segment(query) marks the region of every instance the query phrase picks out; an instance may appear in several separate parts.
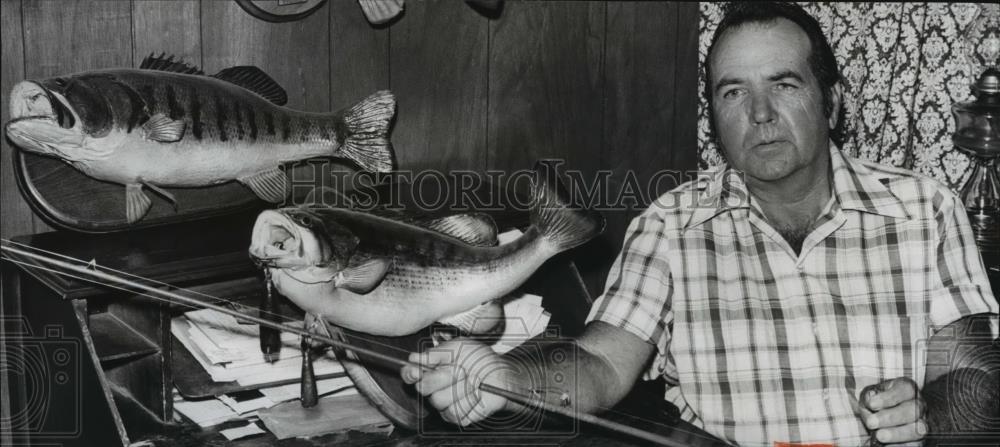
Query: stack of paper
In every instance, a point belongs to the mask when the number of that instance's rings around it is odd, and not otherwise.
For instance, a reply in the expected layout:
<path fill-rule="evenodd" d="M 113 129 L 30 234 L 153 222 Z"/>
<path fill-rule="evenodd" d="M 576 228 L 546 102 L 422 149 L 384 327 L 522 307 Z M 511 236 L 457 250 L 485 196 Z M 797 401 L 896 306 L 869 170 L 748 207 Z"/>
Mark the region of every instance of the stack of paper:
<path fill-rule="evenodd" d="M 492 347 L 495 352 L 502 354 L 507 352 L 533 337 L 545 331 L 551 316 L 542 306 L 542 297 L 531 294 L 521 294 L 523 295 L 508 298 L 504 305 L 505 326 L 503 335 Z"/>
<path fill-rule="evenodd" d="M 201 400 L 186 400 L 175 391 L 174 396 L 174 409 L 180 414 L 202 427 L 209 427 L 233 420 L 250 420 L 259 416 L 259 412 L 274 407 L 280 403 L 299 398 L 299 383 L 280 386 L 262 388 L 258 390 L 243 391 Z M 317 380 L 317 389 L 320 396 L 332 396 L 345 397 L 359 394 L 347 376 Z"/>
<path fill-rule="evenodd" d="M 191 353 L 198 362 L 210 375 L 213 381 L 222 382 L 236 381 L 243 386 L 257 385 L 298 378 L 301 373 L 302 361 L 298 335 L 286 332 L 281 334 L 282 345 L 278 361 L 271 363 L 266 362 L 260 350 L 258 324 L 241 324 L 235 317 L 209 309 L 188 312 L 171 320 L 171 332 Z M 343 367 L 330 351 L 314 359 L 313 367 L 316 375 L 325 375 L 343 372 Z"/>
<path fill-rule="evenodd" d="M 279 439 L 316 436 L 361 427 L 376 428 L 378 432 L 389 433 L 392 429 L 392 423 L 363 397 L 356 396 L 331 396 L 320 399 L 314 408 L 304 408 L 294 402 L 285 403 L 260 412 L 260 418 L 267 428 Z"/>

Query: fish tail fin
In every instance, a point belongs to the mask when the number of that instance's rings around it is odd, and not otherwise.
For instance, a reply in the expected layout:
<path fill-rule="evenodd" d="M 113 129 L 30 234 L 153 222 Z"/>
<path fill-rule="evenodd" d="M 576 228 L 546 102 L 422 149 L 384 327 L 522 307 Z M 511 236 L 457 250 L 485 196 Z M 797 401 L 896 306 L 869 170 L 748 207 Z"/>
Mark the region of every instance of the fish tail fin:
<path fill-rule="evenodd" d="M 341 112 L 342 128 L 345 134 L 343 143 L 339 149 L 338 155 L 351 160 L 364 169 L 371 172 L 391 172 L 394 168 L 394 158 L 391 144 L 388 138 L 388 132 L 395 110 L 395 98 L 391 92 L 384 90 L 375 93 L 346 110 Z"/>
<path fill-rule="evenodd" d="M 602 233 L 606 223 L 604 217 L 599 213 L 573 204 L 569 195 L 559 180 L 555 164 L 550 161 L 539 161 L 535 167 L 535 177 L 532 187 L 533 202 L 530 211 L 530 222 L 540 231 L 541 237 L 551 245 L 556 252 L 564 251 L 581 245 Z"/>

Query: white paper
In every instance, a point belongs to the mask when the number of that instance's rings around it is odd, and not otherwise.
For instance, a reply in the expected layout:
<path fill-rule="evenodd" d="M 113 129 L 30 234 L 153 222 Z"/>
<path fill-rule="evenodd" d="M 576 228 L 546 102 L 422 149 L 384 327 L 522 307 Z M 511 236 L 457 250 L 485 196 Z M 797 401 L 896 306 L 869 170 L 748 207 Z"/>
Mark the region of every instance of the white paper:
<path fill-rule="evenodd" d="M 504 304 L 504 314 L 506 321 L 504 333 L 492 347 L 495 352 L 502 354 L 511 350 L 531 338 L 543 332 L 546 328 L 551 315 L 541 306 L 542 297 L 531 294 L 525 294 L 508 300 Z"/>
<path fill-rule="evenodd" d="M 272 406 L 276 403 L 267 397 L 263 395 L 254 399 L 239 401 L 228 395 L 222 395 L 217 398 L 232 409 L 232 410 L 241 415 Z"/>
<path fill-rule="evenodd" d="M 171 320 L 171 331 L 177 338 L 192 354 L 195 359 L 216 382 L 224 382 L 237 381 L 242 387 L 300 378 L 302 365 L 301 352 L 297 347 L 298 343 L 285 343 L 281 351 L 280 359 L 274 363 L 258 362 L 251 360 L 242 365 L 239 360 L 226 365 L 214 364 L 194 339 L 198 329 L 183 315 Z M 313 367 L 316 375 L 325 375 L 343 373 L 344 368 L 329 349 L 321 356 L 314 357 Z M 253 359 L 263 358 L 260 352 L 258 335 L 230 334 L 227 338 L 235 344 L 246 343 L 238 338 L 250 339 L 253 347 L 249 356 Z M 237 324 L 235 318 L 230 317 L 233 324 Z M 288 334 L 297 339 L 297 334 Z"/>
<path fill-rule="evenodd" d="M 359 393 L 353 385 L 352 381 L 348 376 L 317 380 L 317 395 L 322 396 L 328 393 L 341 389 L 341 391 L 331 394 L 334 396 L 343 396 Z M 301 385 L 297 383 L 259 389 L 262 394 L 275 403 L 277 403 L 300 398 Z"/>
<path fill-rule="evenodd" d="M 209 399 L 200 401 L 183 401 L 174 403 L 174 409 L 201 427 L 207 427 L 216 425 L 231 419 L 235 419 L 239 417 L 233 410 L 217 399 Z"/>
<path fill-rule="evenodd" d="M 201 309 L 184 313 L 192 328 L 190 332 L 191 338 L 204 352 L 209 360 L 216 364 L 224 364 L 228 367 L 240 367 L 249 365 L 267 363 L 259 346 L 259 325 L 255 324 L 250 325 L 242 324 L 233 316 L 210 309 Z M 300 339 L 298 335 L 290 332 L 281 332 L 280 358 L 289 358 L 302 355 L 298 348 Z M 287 323 L 291 326 L 302 327 L 302 321 Z"/>
<path fill-rule="evenodd" d="M 251 423 L 245 426 L 227 429 L 219 432 L 221 434 L 229 441 L 255 435 L 267 433 L 259 427 L 256 423 Z"/>

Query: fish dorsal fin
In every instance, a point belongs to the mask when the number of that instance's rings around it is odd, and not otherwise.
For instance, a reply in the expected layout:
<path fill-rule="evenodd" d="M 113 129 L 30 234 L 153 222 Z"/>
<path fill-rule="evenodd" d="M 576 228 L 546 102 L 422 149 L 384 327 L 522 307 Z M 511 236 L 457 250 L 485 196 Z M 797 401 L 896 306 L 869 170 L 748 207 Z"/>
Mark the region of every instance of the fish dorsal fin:
<path fill-rule="evenodd" d="M 211 76 L 254 92 L 277 105 L 285 105 L 287 102 L 287 95 L 285 90 L 275 81 L 260 69 L 254 66 L 237 66 L 224 69 Z"/>
<path fill-rule="evenodd" d="M 378 286 L 388 271 L 392 263 L 391 259 L 381 258 L 371 258 L 355 264 L 351 264 L 340 272 L 336 278 L 336 287 L 345 289 L 355 293 L 366 294 Z"/>
<path fill-rule="evenodd" d="M 236 179 L 251 189 L 259 198 L 272 203 L 280 203 L 286 199 L 288 187 L 286 174 L 279 168 L 276 167 L 271 169 L 263 171 L 247 176 Z"/>
<path fill-rule="evenodd" d="M 418 221 L 417 225 L 448 235 L 474 246 L 487 247 L 498 245 L 496 224 L 490 216 L 482 213 L 466 213 L 428 220 Z"/>
<path fill-rule="evenodd" d="M 175 61 L 173 55 L 166 57 L 165 53 L 162 53 L 158 56 L 151 54 L 144 58 L 139 67 L 141 69 L 152 70 L 188 74 L 202 75 L 205 73 L 197 67 L 184 62 L 180 60 Z"/>
<path fill-rule="evenodd" d="M 143 126 L 149 139 L 163 143 L 171 143 L 181 140 L 184 134 L 186 126 L 183 120 L 174 120 L 165 115 L 158 113 L 149 118 Z"/>
<path fill-rule="evenodd" d="M 347 208 L 352 208 L 354 204 L 353 200 L 349 197 L 336 189 L 325 186 L 320 186 L 312 189 L 303 200 L 303 204 L 308 205 L 320 205 Z"/>

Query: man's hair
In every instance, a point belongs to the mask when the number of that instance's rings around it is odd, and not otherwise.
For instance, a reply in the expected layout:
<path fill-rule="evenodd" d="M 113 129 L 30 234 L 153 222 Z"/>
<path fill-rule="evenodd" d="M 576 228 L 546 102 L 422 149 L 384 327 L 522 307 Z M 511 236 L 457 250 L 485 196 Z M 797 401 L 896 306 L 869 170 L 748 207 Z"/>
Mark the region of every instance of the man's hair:
<path fill-rule="evenodd" d="M 709 105 L 710 122 L 713 138 L 715 133 L 715 126 L 712 108 L 711 59 L 716 44 L 727 31 L 749 24 L 763 24 L 772 23 L 779 19 L 786 19 L 798 25 L 808 36 L 810 43 L 810 51 L 807 62 L 821 88 L 824 110 L 828 117 L 832 113 L 838 113 L 836 128 L 830 130 L 830 138 L 839 146 L 843 143 L 845 118 L 843 105 L 837 110 L 833 110 L 833 88 L 842 78 L 832 49 L 817 20 L 796 4 L 781 2 L 729 2 L 723 8 L 724 14 L 712 38 L 705 61 L 704 95 Z"/>

